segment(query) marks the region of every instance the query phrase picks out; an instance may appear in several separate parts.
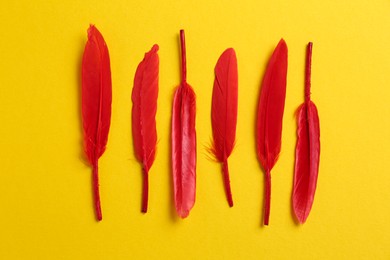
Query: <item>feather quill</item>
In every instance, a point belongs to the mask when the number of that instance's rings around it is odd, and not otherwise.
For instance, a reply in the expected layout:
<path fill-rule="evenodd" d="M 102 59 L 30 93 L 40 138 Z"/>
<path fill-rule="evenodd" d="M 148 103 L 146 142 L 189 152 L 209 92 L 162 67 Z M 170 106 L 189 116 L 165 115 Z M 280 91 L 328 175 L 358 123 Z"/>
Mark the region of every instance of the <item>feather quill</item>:
<path fill-rule="evenodd" d="M 136 159 L 142 164 L 143 179 L 142 212 L 146 214 L 148 206 L 148 179 L 149 171 L 155 159 L 157 138 L 156 122 L 155 118 L 157 109 L 158 87 L 159 66 L 158 45 L 154 45 L 150 51 L 151 52 L 146 53 L 144 58 L 138 66 L 136 72 L 134 80 L 134 85 L 132 93 L 132 100 L 133 104 L 132 111 L 132 129 Z"/>
<path fill-rule="evenodd" d="M 112 89 L 109 53 L 107 46 L 101 34 L 92 24 L 88 30 L 88 40 L 85 47 L 82 64 L 82 114 L 84 134 L 84 148 L 88 161 L 93 168 L 93 172 L 92 176 L 96 215 L 99 222 L 102 218 L 99 190 L 98 167 L 98 160 L 104 152 L 106 147 L 110 125 L 111 111 Z"/>
<path fill-rule="evenodd" d="M 172 160 L 174 192 L 175 207 L 178 215 L 182 218 L 186 218 L 195 203 L 196 183 L 196 134 L 195 127 L 196 105 L 195 94 L 191 86 L 187 83 L 186 72 L 186 57 L 185 38 L 184 31 L 180 30 L 181 53 L 181 83 L 176 90 L 174 95 L 172 121 Z"/>
<path fill-rule="evenodd" d="M 305 83 L 305 102 L 299 107 L 297 119 L 298 122 L 296 151 L 295 166 L 294 180 L 293 197 L 292 195 L 294 213 L 299 222 L 304 224 L 311 210 L 313 204 L 316 188 L 319 168 L 320 150 L 320 134 L 319 119 L 317 109 L 315 105 L 310 99 L 311 79 L 311 69 L 312 43 L 310 42 L 307 47 Z"/>
<path fill-rule="evenodd" d="M 281 147 L 282 124 L 285 100 L 286 90 L 287 64 L 287 58 L 288 50 L 285 42 L 282 38 L 274 51 L 271 57 L 266 70 L 262 83 L 260 98 L 258 107 L 256 133 L 257 147 L 257 154 L 261 164 L 265 172 L 265 191 L 264 214 L 264 226 L 269 224 L 271 189 L 271 171 L 278 159 Z"/>
<path fill-rule="evenodd" d="M 218 61 L 215 68 L 215 77 L 212 100 L 212 118 L 213 140 L 213 145 L 211 150 L 218 162 L 222 163 L 223 176 L 226 194 L 229 206 L 232 207 L 233 203 L 229 177 L 228 162 L 228 158 L 232 152 L 235 143 L 237 116 L 238 90 L 238 83 L 237 60 L 235 51 L 231 47 L 223 52 Z"/>

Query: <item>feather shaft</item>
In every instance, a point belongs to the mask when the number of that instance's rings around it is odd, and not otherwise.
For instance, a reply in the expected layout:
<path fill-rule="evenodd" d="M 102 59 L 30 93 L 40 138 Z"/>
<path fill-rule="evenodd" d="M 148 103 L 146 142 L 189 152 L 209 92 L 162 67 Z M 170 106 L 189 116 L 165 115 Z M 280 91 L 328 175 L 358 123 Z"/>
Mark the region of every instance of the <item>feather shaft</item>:
<path fill-rule="evenodd" d="M 112 90 L 110 64 L 109 54 L 107 46 L 101 34 L 95 26 L 91 25 L 88 30 L 88 38 L 83 55 L 82 68 L 82 113 L 84 136 L 84 148 L 88 161 L 93 168 L 92 179 L 96 216 L 99 222 L 102 218 L 99 190 L 98 167 L 98 160 L 105 151 L 110 127 Z"/>
<path fill-rule="evenodd" d="M 282 38 L 274 51 L 269 61 L 262 83 L 260 98 L 258 107 L 256 131 L 256 138 L 257 154 L 261 164 L 265 173 L 264 222 L 264 226 L 269 224 L 271 192 L 271 171 L 278 159 L 281 147 L 282 128 L 286 89 L 287 65 L 287 56 L 288 50 L 285 42 Z"/>
<path fill-rule="evenodd" d="M 297 132 L 298 140 L 297 138 L 295 165 L 293 195 L 292 197 L 294 213 L 299 222 L 303 224 L 307 219 L 312 207 L 314 199 L 317 183 L 319 167 L 320 151 L 320 132 L 318 112 L 316 106 L 311 100 L 310 96 L 311 86 L 311 69 L 312 43 L 309 43 L 307 47 L 305 83 L 305 102 L 299 107 L 297 120 L 298 126 Z"/>
<path fill-rule="evenodd" d="M 149 174 L 147 170 L 143 167 L 142 169 L 143 175 L 143 184 L 142 201 L 142 206 L 141 211 L 142 213 L 146 213 L 148 208 L 148 203 L 149 185 Z"/>
<path fill-rule="evenodd" d="M 100 199 L 99 184 L 98 169 L 98 165 L 96 161 L 96 164 L 93 165 L 93 175 L 92 173 L 93 179 L 93 184 L 92 182 L 93 188 L 93 192 L 94 196 L 95 208 L 98 221 L 102 219 L 102 215 Z"/>
<path fill-rule="evenodd" d="M 228 160 L 226 159 L 222 164 L 223 177 L 224 181 L 225 190 L 229 206 L 232 207 L 234 206 L 233 202 L 231 188 L 229 175 Z"/>
<path fill-rule="evenodd" d="M 176 89 L 173 102 L 172 123 L 172 166 L 174 193 L 175 207 L 178 215 L 182 218 L 186 218 L 193 207 L 195 202 L 196 188 L 196 135 L 195 126 L 196 106 L 195 93 L 189 84 L 187 84 L 186 53 L 184 31 L 180 30 L 181 54 L 181 85 Z"/>

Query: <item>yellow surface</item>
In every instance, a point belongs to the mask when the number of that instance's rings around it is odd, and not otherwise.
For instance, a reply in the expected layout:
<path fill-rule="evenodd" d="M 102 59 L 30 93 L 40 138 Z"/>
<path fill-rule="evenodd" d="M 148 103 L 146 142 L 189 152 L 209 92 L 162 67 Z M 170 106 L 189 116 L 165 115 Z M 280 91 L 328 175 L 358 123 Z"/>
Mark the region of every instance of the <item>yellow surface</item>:
<path fill-rule="evenodd" d="M 255 1 L 155 1 L 3 1 L 0 5 L 0 237 L 0 259 L 390 259 L 390 254 L 390 35 L 390 4 L 389 0 L 363 1 Z M 100 160 L 100 173 L 103 222 L 96 222 L 92 205 L 91 170 L 83 158 L 80 104 L 80 65 L 86 38 L 86 29 L 93 22 L 103 34 L 110 50 L 113 86 L 112 122 L 107 150 Z M 188 81 L 195 89 L 198 101 L 197 116 L 198 150 L 197 201 L 188 219 L 178 219 L 174 213 L 169 159 L 171 107 L 174 87 L 179 84 L 179 55 L 178 34 L 181 27 L 186 30 L 188 62 Z M 255 153 L 254 136 L 255 116 L 260 84 L 270 54 L 282 36 L 289 46 L 289 69 L 283 132 L 282 152 L 273 173 L 270 227 L 262 227 L 263 184 L 264 180 Z M 294 112 L 303 99 L 305 48 L 308 41 L 313 41 L 313 98 L 320 112 L 322 150 L 318 187 L 313 208 L 306 225 L 296 225 L 292 217 L 291 199 L 296 131 Z M 157 158 L 150 174 L 149 213 L 140 214 L 141 194 L 141 168 L 134 158 L 131 133 L 131 89 L 136 66 L 155 42 L 160 45 L 160 86 L 157 119 L 159 141 Z M 230 209 L 226 202 L 219 165 L 208 159 L 204 147 L 209 145 L 211 134 L 210 114 L 214 64 L 227 46 L 236 48 L 239 67 L 239 108 L 237 132 L 237 146 L 230 159 L 231 182 L 235 205 Z"/>

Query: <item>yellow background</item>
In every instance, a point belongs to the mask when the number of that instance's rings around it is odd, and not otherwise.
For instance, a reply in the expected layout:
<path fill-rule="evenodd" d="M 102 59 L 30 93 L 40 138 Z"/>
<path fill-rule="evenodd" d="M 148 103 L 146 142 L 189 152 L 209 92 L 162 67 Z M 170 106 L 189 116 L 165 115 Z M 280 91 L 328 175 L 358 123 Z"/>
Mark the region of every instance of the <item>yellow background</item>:
<path fill-rule="evenodd" d="M 390 253 L 390 20 L 390 0 L 368 1 L 248 1 L 146 1 L 65 1 L 18 1 L 2 1 L 0 8 L 0 259 L 390 259 Z M 80 65 L 86 38 L 86 31 L 90 23 L 95 24 L 103 34 L 110 50 L 113 87 L 112 122 L 107 149 L 100 161 L 100 178 L 103 222 L 96 222 L 92 204 L 91 170 L 83 158 L 80 100 Z M 178 33 L 183 27 L 186 31 L 188 67 L 188 81 L 194 88 L 197 95 L 198 166 L 197 171 L 197 201 L 188 219 L 180 220 L 174 213 L 169 163 L 171 106 L 174 88 L 179 82 L 179 54 Z M 261 226 L 264 177 L 255 154 L 254 135 L 255 117 L 260 85 L 269 57 L 282 36 L 289 46 L 289 64 L 282 151 L 273 173 L 270 227 Z M 308 41 L 313 41 L 312 96 L 320 113 L 322 149 L 318 187 L 312 211 L 305 225 L 296 225 L 292 216 L 291 199 L 296 132 L 295 110 L 303 100 L 305 48 Z M 136 66 L 155 42 L 160 46 L 160 86 L 157 119 L 159 141 L 157 158 L 150 172 L 149 213 L 141 215 L 141 167 L 134 158 L 131 133 L 131 93 Z M 226 201 L 219 165 L 209 159 L 205 148 L 210 144 L 211 132 L 210 114 L 214 64 L 226 47 L 234 47 L 237 53 L 239 74 L 239 107 L 237 131 L 237 145 L 229 161 L 235 207 L 229 208 Z"/>

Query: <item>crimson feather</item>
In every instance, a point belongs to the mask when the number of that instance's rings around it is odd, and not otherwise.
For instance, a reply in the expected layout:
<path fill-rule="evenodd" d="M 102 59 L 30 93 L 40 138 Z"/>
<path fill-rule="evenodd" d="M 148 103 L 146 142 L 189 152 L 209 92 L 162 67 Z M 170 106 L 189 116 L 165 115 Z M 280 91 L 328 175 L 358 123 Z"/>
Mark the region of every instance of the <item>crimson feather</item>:
<path fill-rule="evenodd" d="M 151 52 L 146 53 L 144 58 L 140 63 L 137 68 L 134 80 L 134 85 L 132 93 L 132 100 L 133 104 L 132 111 L 132 129 L 136 159 L 142 164 L 143 178 L 143 187 L 142 206 L 141 210 L 143 213 L 147 213 L 148 203 L 148 179 L 149 171 L 155 159 L 157 138 L 156 122 L 155 118 L 157 109 L 158 87 L 159 65 L 159 58 L 157 52 L 159 48 L 158 45 L 154 45 L 150 51 Z"/>
<path fill-rule="evenodd" d="M 233 202 L 229 177 L 228 162 L 228 158 L 232 152 L 235 143 L 237 116 L 238 90 L 238 83 L 237 60 L 235 51 L 231 47 L 223 52 L 218 61 L 215 68 L 215 77 L 212 100 L 212 116 L 213 144 L 212 151 L 216 159 L 222 164 L 223 178 L 228 202 L 230 207 L 233 207 Z"/>
<path fill-rule="evenodd" d="M 265 172 L 265 191 L 264 214 L 264 224 L 268 225 L 269 221 L 270 209 L 271 185 L 271 171 L 278 159 L 281 148 L 281 143 L 283 116 L 284 110 L 286 90 L 287 64 L 287 58 L 288 50 L 285 42 L 282 38 L 273 53 L 268 64 L 263 80 L 262 84 L 257 116 L 256 136 L 257 142 L 257 154 L 261 164 Z"/>
<path fill-rule="evenodd" d="M 182 218 L 187 217 L 195 202 L 196 186 L 196 134 L 195 127 L 196 103 L 195 94 L 191 86 L 187 83 L 186 72 L 186 52 L 184 31 L 181 29 L 180 34 L 182 56 L 181 69 L 181 83 L 176 90 L 174 95 L 172 119 L 172 160 L 174 192 L 175 207 L 178 215 Z"/>
<path fill-rule="evenodd" d="M 104 152 L 106 147 L 110 125 L 111 111 L 112 89 L 109 53 L 107 46 L 101 34 L 92 24 L 88 30 L 88 40 L 85 47 L 82 64 L 82 114 L 84 134 L 84 147 L 87 158 L 93 169 L 93 186 L 96 214 L 99 221 L 102 219 L 99 190 L 98 169 L 98 160 Z"/>
<path fill-rule="evenodd" d="M 307 47 L 305 82 L 305 102 L 299 107 L 297 120 L 298 122 L 296 152 L 293 197 L 292 195 L 294 213 L 300 223 L 304 223 L 306 220 L 312 208 L 317 183 L 319 167 L 320 151 L 320 134 L 319 119 L 317 109 L 314 103 L 311 101 L 310 97 L 311 81 L 310 83 L 311 73 L 312 42 L 310 42 Z"/>

